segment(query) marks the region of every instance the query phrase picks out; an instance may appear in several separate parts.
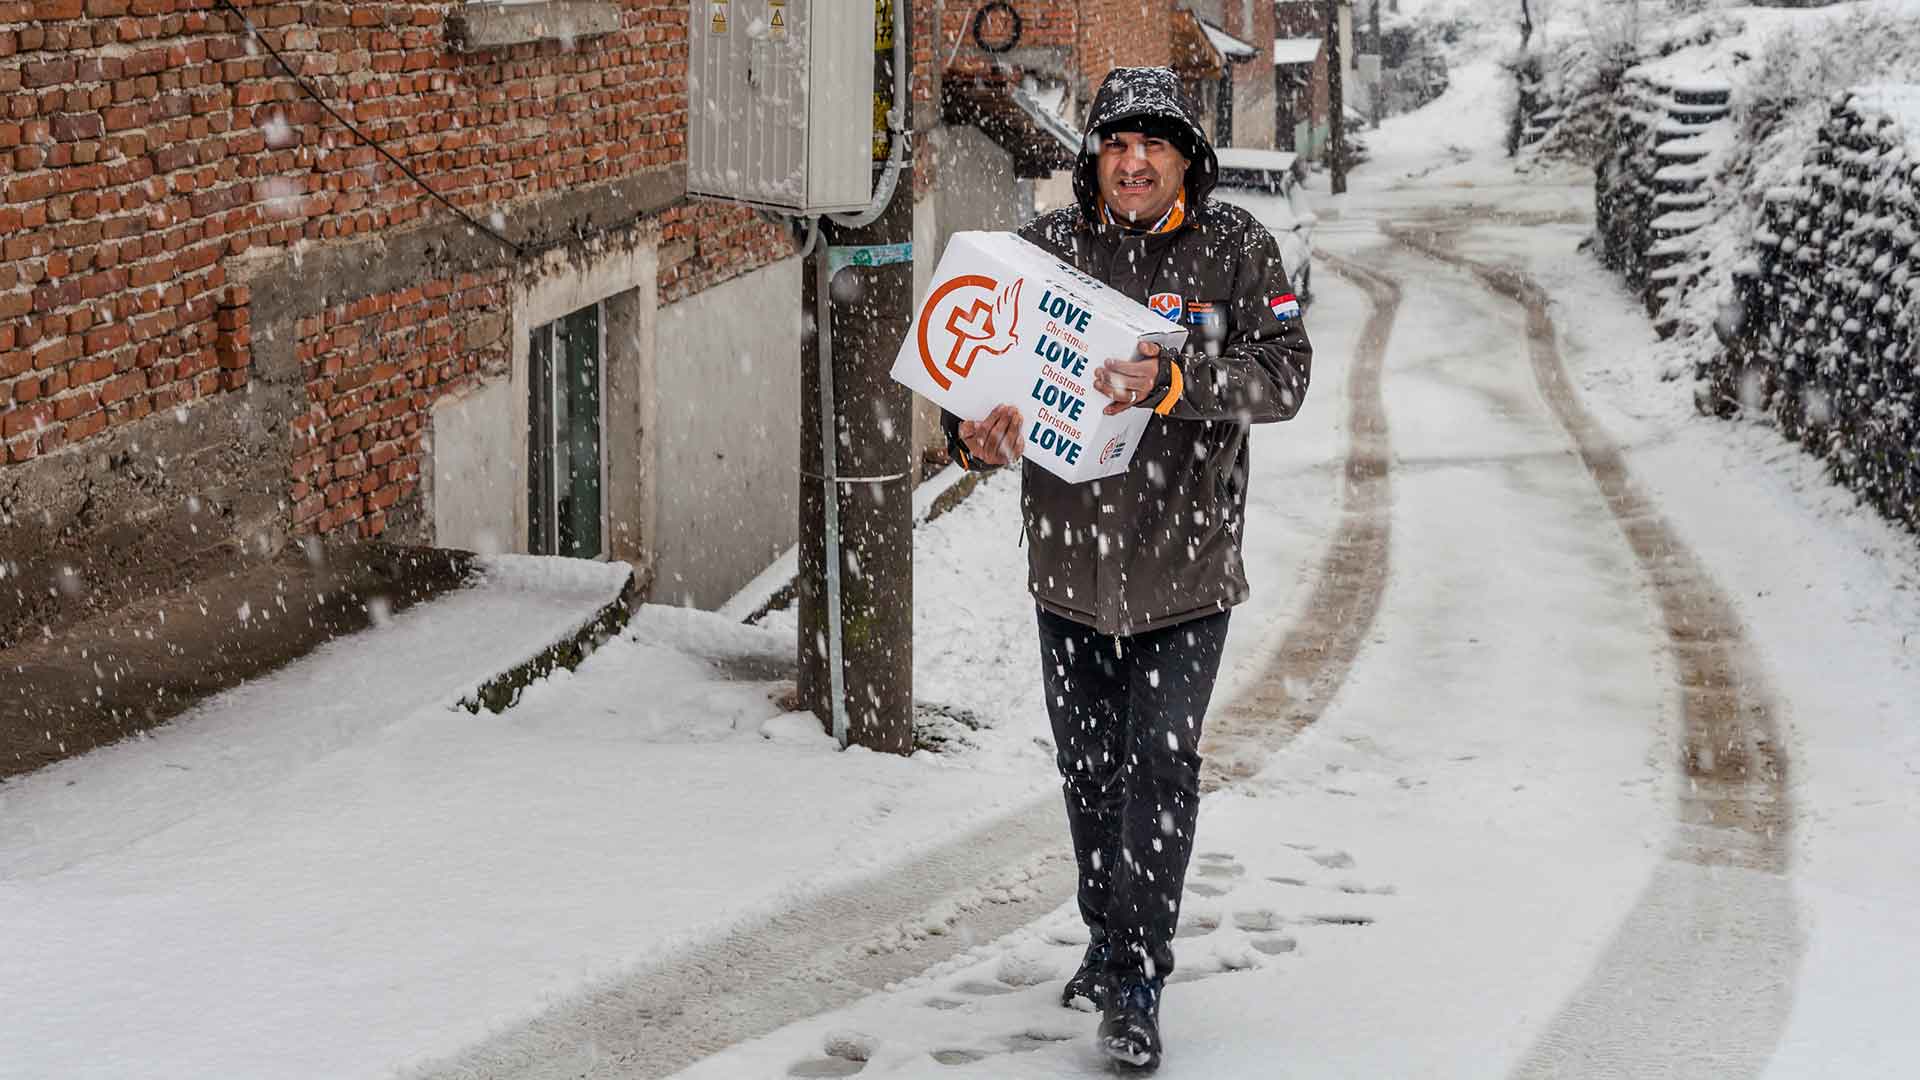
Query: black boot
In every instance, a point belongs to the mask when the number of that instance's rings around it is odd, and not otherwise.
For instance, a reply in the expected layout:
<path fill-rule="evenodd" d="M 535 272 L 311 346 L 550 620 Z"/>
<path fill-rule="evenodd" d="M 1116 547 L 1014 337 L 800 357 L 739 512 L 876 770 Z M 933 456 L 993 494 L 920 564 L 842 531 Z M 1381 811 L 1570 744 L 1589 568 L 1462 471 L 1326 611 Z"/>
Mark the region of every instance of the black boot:
<path fill-rule="evenodd" d="M 1061 994 L 1061 1004 L 1066 1007 L 1089 1012 L 1103 1009 L 1106 997 L 1107 981 L 1105 970 L 1110 953 L 1110 949 L 1104 935 L 1096 933 L 1088 946 L 1078 970 L 1066 983 Z"/>
<path fill-rule="evenodd" d="M 1120 981 L 1109 987 L 1098 1035 L 1101 1047 L 1110 1059 L 1144 1072 L 1156 1070 L 1160 1064 L 1162 1047 L 1158 1026 L 1160 988 L 1156 983 L 1136 978 Z"/>

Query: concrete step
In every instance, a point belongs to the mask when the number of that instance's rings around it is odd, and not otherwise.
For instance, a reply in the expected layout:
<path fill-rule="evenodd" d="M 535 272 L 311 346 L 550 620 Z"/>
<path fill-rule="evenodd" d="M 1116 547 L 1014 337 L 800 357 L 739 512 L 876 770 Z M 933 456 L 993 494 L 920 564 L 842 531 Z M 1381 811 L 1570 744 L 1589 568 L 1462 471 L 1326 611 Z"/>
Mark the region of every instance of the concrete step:
<path fill-rule="evenodd" d="M 466 552 L 371 543 L 322 545 L 316 541 L 257 559 L 233 554 L 185 580 L 102 611 L 24 634 L 0 652 L 0 780 L 32 771 L 186 717 L 205 702 L 306 659 L 328 644 L 371 631 L 407 609 L 482 589 L 500 589 L 503 561 L 482 559 Z M 584 656 L 597 641 L 574 631 L 618 621 L 601 600 L 566 627 L 527 644 L 488 651 L 483 645 L 506 628 L 473 627 L 472 647 L 462 651 L 474 668 L 457 681 L 470 708 L 505 706 L 530 680 Z M 354 693 L 354 673 L 343 670 L 335 681 L 340 696 Z M 630 585 L 632 570 L 592 564 L 609 575 L 623 574 Z"/>

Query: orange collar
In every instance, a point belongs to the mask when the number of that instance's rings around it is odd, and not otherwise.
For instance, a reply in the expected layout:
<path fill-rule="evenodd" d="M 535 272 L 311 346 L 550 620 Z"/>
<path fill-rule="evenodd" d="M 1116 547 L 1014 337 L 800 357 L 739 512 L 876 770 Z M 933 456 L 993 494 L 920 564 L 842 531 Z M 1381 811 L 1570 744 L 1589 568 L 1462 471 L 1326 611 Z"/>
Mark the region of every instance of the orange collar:
<path fill-rule="evenodd" d="M 1184 189 L 1177 197 L 1173 205 L 1152 228 L 1145 231 L 1155 234 L 1171 232 L 1183 223 L 1186 215 Z M 1125 227 L 1115 216 L 1102 198 L 1097 201 L 1101 218 L 1105 223 Z"/>

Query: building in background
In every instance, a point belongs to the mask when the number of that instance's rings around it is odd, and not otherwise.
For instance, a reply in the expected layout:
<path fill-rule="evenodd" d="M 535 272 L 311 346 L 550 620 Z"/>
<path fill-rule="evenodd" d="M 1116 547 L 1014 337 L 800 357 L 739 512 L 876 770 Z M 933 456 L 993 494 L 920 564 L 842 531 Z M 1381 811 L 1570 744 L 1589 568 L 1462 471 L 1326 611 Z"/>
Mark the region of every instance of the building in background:
<path fill-rule="evenodd" d="M 1328 40 L 1328 4 L 1323 0 L 1277 0 L 1274 6 L 1274 75 L 1277 120 L 1281 148 L 1293 150 L 1307 160 L 1324 160 L 1331 137 L 1331 51 Z M 1343 89 L 1357 85 L 1353 32 L 1353 10 L 1351 0 L 1337 0 L 1337 27 Z M 1348 112 L 1353 112 L 1353 101 L 1347 101 Z"/>
<path fill-rule="evenodd" d="M 1213 96 L 1214 125 L 1211 131 L 1216 145 L 1271 150 L 1278 145 L 1275 106 L 1275 85 L 1269 71 L 1274 36 L 1274 10 L 1269 0 L 1194 0 L 1185 6 L 1196 20 L 1223 69 Z"/>

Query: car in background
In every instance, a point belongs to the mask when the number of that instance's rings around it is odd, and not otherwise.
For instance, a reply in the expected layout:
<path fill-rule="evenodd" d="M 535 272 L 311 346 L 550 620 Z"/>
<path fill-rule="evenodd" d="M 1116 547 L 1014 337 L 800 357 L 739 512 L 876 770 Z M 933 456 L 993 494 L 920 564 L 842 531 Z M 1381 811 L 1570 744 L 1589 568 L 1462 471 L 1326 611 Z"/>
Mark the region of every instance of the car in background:
<path fill-rule="evenodd" d="M 1318 219 L 1309 206 L 1298 178 L 1296 154 L 1290 152 L 1230 147 L 1215 150 L 1220 169 L 1219 188 L 1261 193 L 1271 197 L 1250 208 L 1274 234 L 1281 250 L 1284 271 L 1304 305 L 1312 300 L 1312 230 Z"/>

